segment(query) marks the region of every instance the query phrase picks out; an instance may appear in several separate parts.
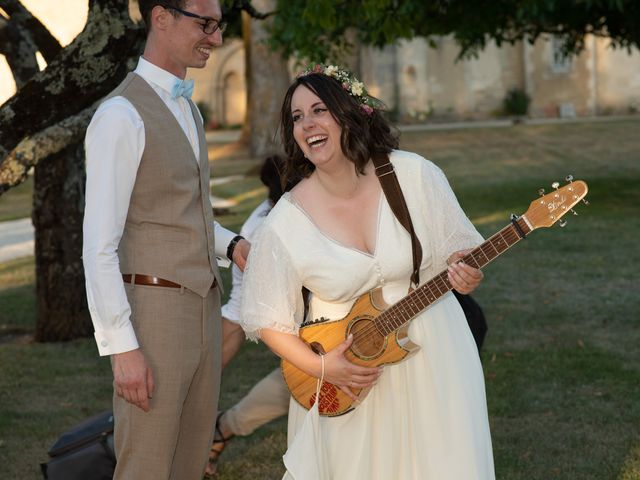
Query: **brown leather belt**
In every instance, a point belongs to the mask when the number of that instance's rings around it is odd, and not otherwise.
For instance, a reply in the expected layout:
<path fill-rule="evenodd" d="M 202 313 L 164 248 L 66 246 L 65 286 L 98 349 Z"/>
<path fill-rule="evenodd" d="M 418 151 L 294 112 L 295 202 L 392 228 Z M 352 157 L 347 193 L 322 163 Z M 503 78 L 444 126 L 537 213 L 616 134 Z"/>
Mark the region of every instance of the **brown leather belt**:
<path fill-rule="evenodd" d="M 158 277 L 146 275 L 136 274 L 134 283 L 138 285 L 153 286 L 165 287 L 172 288 L 181 288 L 182 286 L 178 284 Z M 132 274 L 123 274 L 122 276 L 125 283 L 132 283 Z M 210 288 L 215 288 L 217 285 L 217 280 L 214 276 L 214 280 Z"/>

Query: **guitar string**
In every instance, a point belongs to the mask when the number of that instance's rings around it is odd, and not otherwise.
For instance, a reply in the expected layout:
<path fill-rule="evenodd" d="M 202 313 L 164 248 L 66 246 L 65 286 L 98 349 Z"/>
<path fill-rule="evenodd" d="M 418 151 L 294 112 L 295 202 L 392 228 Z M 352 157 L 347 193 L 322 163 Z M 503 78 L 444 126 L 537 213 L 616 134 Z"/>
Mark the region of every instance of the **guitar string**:
<path fill-rule="evenodd" d="M 374 337 L 385 337 L 392 333 L 405 324 L 443 295 L 453 289 L 446 278 L 446 272 L 442 272 L 410 295 L 406 297 L 376 317 L 366 326 L 354 333 L 354 342 L 365 342 Z M 438 295 L 434 294 L 433 290 L 434 286 L 438 291 Z M 474 259 L 471 257 L 466 260 L 472 260 L 477 264 Z M 417 312 L 413 312 L 413 308 L 417 308 Z"/>
<path fill-rule="evenodd" d="M 427 302 L 422 297 L 423 308 L 418 307 L 418 313 L 411 312 L 410 316 L 403 321 L 396 329 L 413 318 L 419 313 L 428 307 L 435 299 L 439 299 L 439 296 L 434 296 L 430 286 L 435 284 L 441 296 L 451 290 L 452 288 L 446 277 L 446 270 L 439 273 L 426 283 L 416 289 L 409 295 L 390 307 L 378 316 L 373 319 L 367 327 L 355 334 L 353 341 L 364 341 L 368 340 L 373 336 L 380 336 L 380 333 L 375 325 L 375 321 L 392 309 L 397 309 L 402 313 L 406 313 L 406 307 L 402 304 L 410 302 L 414 307 L 413 296 L 426 296 L 425 289 L 428 288 L 432 298 L 426 298 Z M 495 234 L 463 258 L 468 263 L 473 262 L 476 268 L 480 268 L 486 265 L 492 260 L 496 258 L 521 240 L 520 236 L 515 232 L 515 229 L 511 224 Z M 353 343 L 352 347 L 344 353 L 345 357 L 351 360 L 358 360 L 359 358 L 353 350 Z M 484 250 L 490 246 L 495 250 L 495 254 L 490 259 Z M 480 264 L 474 256 L 481 252 L 487 262 Z M 353 404 L 347 396 L 347 409 Z M 493 243 L 496 239 L 500 245 L 500 251 Z M 438 281 L 442 284 L 445 292 L 441 291 Z M 386 337 L 394 330 L 382 336 Z"/>
<path fill-rule="evenodd" d="M 372 335 L 381 335 L 375 324 L 377 320 L 391 310 L 396 309 L 401 313 L 407 313 L 406 308 L 410 306 L 411 310 L 408 318 L 403 319 L 404 321 L 395 328 L 397 329 L 412 319 L 429 306 L 433 301 L 452 289 L 447 277 L 445 280 L 446 271 L 444 271 L 434 277 L 425 284 L 419 287 L 409 295 L 405 297 L 373 319 L 368 327 L 354 334 L 354 343 L 356 338 L 361 339 L 361 333 L 365 331 L 365 336 L 361 340 L 365 340 Z M 462 259 L 467 261 L 472 260 L 475 264 L 476 268 L 482 268 L 517 243 L 522 239 L 521 235 L 516 232 L 513 225 L 508 226 L 499 231 Z M 532 231 L 521 216 L 517 221 L 518 225 L 525 236 Z M 427 302 L 422 298 L 424 306 L 421 308 L 415 304 L 414 297 L 427 296 L 425 289 L 428 289 L 433 298 L 426 297 Z M 344 354 L 354 360 L 358 358 L 350 347 Z M 494 240 L 499 238 L 505 242 L 506 246 L 500 244 L 501 251 L 494 244 Z M 486 260 L 480 265 L 474 255 L 481 253 Z M 490 258 L 484 250 L 489 247 L 493 248 L 496 254 L 490 253 Z M 433 284 L 438 290 L 440 296 L 434 296 L 431 288 Z M 441 291 L 437 281 L 440 281 L 445 289 L 445 293 Z M 418 308 L 415 313 L 412 308 Z M 383 336 L 388 336 L 393 330 Z M 348 407 L 353 403 L 350 401 Z"/>
<path fill-rule="evenodd" d="M 408 319 L 412 318 L 423 309 L 442 295 L 451 289 L 449 282 L 444 280 L 445 272 L 441 273 L 415 291 L 409 296 L 403 299 L 376 318 L 378 325 L 381 321 L 385 321 L 385 317 L 390 317 L 394 320 L 392 322 L 395 328 L 402 325 Z M 415 306 L 414 298 L 422 301 L 420 303 L 427 304 L 422 308 L 418 307 L 418 312 L 411 311 L 407 319 L 407 306 Z M 358 339 L 366 339 L 363 335 L 376 333 L 371 329 L 376 327 L 372 325 L 366 330 L 361 330 Z M 475 264 L 476 268 L 480 266 L 471 254 L 467 260 L 471 265 Z M 395 318 L 399 316 L 401 317 L 403 321 L 399 326 Z M 485 247 L 484 245 L 477 249 L 487 256 L 481 249 Z M 434 287 L 438 293 L 434 293 Z M 427 289 L 430 293 L 425 293 Z M 389 323 L 388 319 L 385 323 Z M 386 334 L 391 333 L 385 331 Z"/>
<path fill-rule="evenodd" d="M 417 315 L 412 314 L 406 318 L 406 303 L 413 302 L 413 297 L 420 298 L 424 306 L 419 309 L 418 313 L 427 308 L 433 302 L 452 289 L 446 277 L 446 271 L 443 271 L 411 293 L 370 321 L 368 325 L 354 333 L 354 341 L 367 341 L 374 337 L 385 337 L 392 333 Z M 509 224 L 463 258 L 469 263 L 474 262 L 477 269 L 483 266 L 507 250 L 521 239 L 512 225 Z M 480 252 L 489 260 L 481 265 L 473 255 Z M 490 260 L 487 254 L 483 249 L 490 246 L 497 252 Z M 495 239 L 500 244 L 503 239 L 506 246 L 500 250 L 493 244 Z M 377 326 L 382 322 L 387 325 L 382 333 Z M 439 295 L 433 295 L 432 285 L 438 289 Z M 390 323 L 395 327 L 385 333 Z M 399 313 L 402 321 L 397 325 L 397 317 Z M 429 290 L 431 297 L 426 296 L 425 288 Z M 439 281 L 445 291 L 440 291 Z"/>
<path fill-rule="evenodd" d="M 354 340 L 366 340 L 372 335 L 380 336 L 381 333 L 376 326 L 376 321 L 392 309 L 396 309 L 401 313 L 406 313 L 406 307 L 411 307 L 409 317 L 404 319 L 400 325 L 396 326 L 395 330 L 412 319 L 429 306 L 433 301 L 453 289 L 445 277 L 446 271 L 440 273 L 392 306 L 373 319 L 368 327 L 354 334 Z M 515 230 L 514 225 L 509 225 L 499 231 L 462 259 L 468 262 L 472 259 L 477 268 L 482 268 L 521 240 L 522 238 Z M 521 216 L 517 221 L 518 224 L 526 236 L 532 231 Z M 433 298 L 421 299 L 424 305 L 422 309 L 414 303 L 414 297 L 426 296 L 426 288 Z M 494 240 L 499 238 L 507 244 L 500 251 L 494 244 Z M 345 356 L 354 360 L 358 358 L 351 348 L 345 352 Z M 473 255 L 480 253 L 484 256 L 485 260 L 481 265 Z M 432 284 L 436 287 L 440 295 L 434 296 L 431 288 Z M 484 251 L 490 247 L 494 249 L 495 255 L 490 252 L 491 257 Z M 438 280 L 446 290 L 441 292 Z M 415 313 L 412 308 L 418 308 Z M 388 336 L 393 330 L 388 333 L 383 337 Z M 366 336 L 362 337 L 363 331 Z"/>

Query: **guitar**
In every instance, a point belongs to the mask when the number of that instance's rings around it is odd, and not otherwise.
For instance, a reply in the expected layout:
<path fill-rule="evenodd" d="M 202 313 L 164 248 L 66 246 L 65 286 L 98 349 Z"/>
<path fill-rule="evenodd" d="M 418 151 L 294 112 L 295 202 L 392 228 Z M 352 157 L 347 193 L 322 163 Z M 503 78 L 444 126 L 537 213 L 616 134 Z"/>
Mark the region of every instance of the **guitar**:
<path fill-rule="evenodd" d="M 383 300 L 381 287 L 364 294 L 356 300 L 347 316 L 339 320 L 320 319 L 302 324 L 299 333 L 300 338 L 316 353 L 324 354 L 342 343 L 350 334 L 354 334 L 352 345 L 345 353 L 345 357 L 355 364 L 371 367 L 398 363 L 417 351 L 420 347 L 409 340 L 407 331 L 411 320 L 452 289 L 446 269 L 389 307 Z M 571 208 L 582 200 L 586 205 L 587 184 L 582 181 L 573 181 L 573 176 L 566 176 L 568 184 L 560 188 L 557 181 L 551 185 L 557 190 L 545 195 L 543 190 L 539 190 L 541 197 L 531 203 L 526 213 L 519 217 L 512 215 L 510 223 L 460 260 L 478 269 L 483 267 L 538 228 L 551 226 L 557 222 L 563 227 L 566 222 L 560 218 L 569 212 L 577 213 Z M 316 400 L 317 379 L 307 374 L 283 358 L 281 366 L 286 383 L 294 399 L 306 409 L 312 408 Z M 320 396 L 319 413 L 323 416 L 337 416 L 347 413 L 355 408 L 354 401 L 336 386 L 327 382 L 322 383 Z M 371 387 L 353 390 L 359 400 L 363 399 Z"/>

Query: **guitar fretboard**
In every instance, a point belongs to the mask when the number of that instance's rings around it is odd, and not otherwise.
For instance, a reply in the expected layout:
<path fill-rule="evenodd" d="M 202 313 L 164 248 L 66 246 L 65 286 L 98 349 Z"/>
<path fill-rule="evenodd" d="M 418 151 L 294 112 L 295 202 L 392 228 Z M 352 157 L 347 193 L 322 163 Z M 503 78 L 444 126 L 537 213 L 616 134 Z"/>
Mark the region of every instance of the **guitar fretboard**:
<path fill-rule="evenodd" d="M 452 289 L 448 279 L 447 269 L 437 275 L 376 317 L 373 321 L 377 330 L 383 335 L 387 336 L 404 325 Z M 482 268 L 501 254 L 520 241 L 521 237 L 514 225 L 510 224 L 495 234 L 462 258 L 463 262 L 476 268 Z M 528 235 L 532 231 L 522 217 L 516 221 L 524 235 Z"/>

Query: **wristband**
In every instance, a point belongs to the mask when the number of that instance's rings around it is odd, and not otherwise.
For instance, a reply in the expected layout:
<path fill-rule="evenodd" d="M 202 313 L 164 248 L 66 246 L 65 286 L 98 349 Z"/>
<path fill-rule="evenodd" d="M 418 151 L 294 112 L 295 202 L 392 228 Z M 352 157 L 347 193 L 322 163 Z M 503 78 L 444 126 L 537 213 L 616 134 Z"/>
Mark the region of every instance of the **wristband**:
<path fill-rule="evenodd" d="M 233 253 L 237 244 L 240 240 L 245 240 L 243 239 L 245 238 L 240 235 L 236 235 L 231 241 L 228 246 L 227 248 L 226 255 L 228 259 L 232 261 L 233 259 L 232 260 Z"/>

